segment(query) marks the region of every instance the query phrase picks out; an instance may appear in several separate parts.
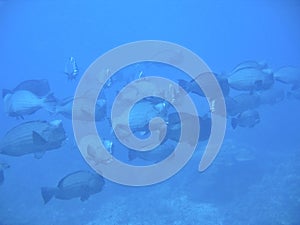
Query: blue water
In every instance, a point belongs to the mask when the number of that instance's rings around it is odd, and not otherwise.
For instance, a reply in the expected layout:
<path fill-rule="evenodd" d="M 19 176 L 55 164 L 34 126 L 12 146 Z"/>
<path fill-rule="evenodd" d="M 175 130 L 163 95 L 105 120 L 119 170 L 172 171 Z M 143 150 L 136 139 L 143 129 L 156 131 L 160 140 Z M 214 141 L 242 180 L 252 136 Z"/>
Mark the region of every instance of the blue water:
<path fill-rule="evenodd" d="M 0 224 L 7 225 L 114 225 L 118 224 L 135 225 L 161 224 L 184 225 L 197 224 L 212 225 L 253 225 L 300 225 L 300 169 L 299 165 L 300 155 L 300 101 L 295 99 L 286 99 L 277 105 L 259 107 L 261 122 L 253 128 L 238 128 L 233 130 L 228 122 L 225 139 L 218 157 L 206 171 L 200 173 L 197 168 L 207 142 L 200 142 L 192 158 L 183 169 L 167 181 L 147 187 L 134 187 L 124 186 L 107 180 L 102 191 L 82 203 L 79 199 L 65 200 L 53 199 L 45 206 L 39 188 L 43 186 L 56 186 L 59 180 L 67 174 L 79 170 L 92 170 L 82 157 L 75 144 L 71 121 L 59 116 L 51 115 L 41 110 L 30 116 L 25 116 L 25 121 L 41 119 L 52 120 L 57 118 L 62 119 L 68 136 L 68 141 L 59 149 L 48 152 L 39 160 L 30 155 L 15 157 L 0 155 L 0 162 L 7 162 L 11 167 L 4 171 L 5 179 L 0 188 Z M 88 1 L 28 0 L 2 0 L 0 6 L 0 88 L 12 89 L 22 81 L 30 79 L 47 79 L 55 96 L 62 97 L 73 96 L 80 79 L 69 81 L 64 74 L 65 63 L 70 56 L 76 57 L 81 77 L 91 63 L 108 50 L 129 42 L 143 40 L 160 40 L 172 42 L 186 47 L 201 57 L 214 72 L 226 74 L 237 64 L 246 60 L 266 61 L 273 70 L 289 65 L 300 67 L 300 2 L 296 0 L 260 1 L 199 1 L 193 0 L 177 1 L 112 1 L 92 0 Z M 1 138 L 9 129 L 24 121 L 7 116 L 0 101 Z M 246 160 L 238 160 L 237 156 L 246 149 L 254 155 Z M 135 74 L 147 69 L 157 72 L 157 67 L 141 66 L 130 71 Z M 200 110 L 205 102 L 199 101 L 199 97 L 192 95 Z M 165 71 L 167 78 L 176 80 L 180 74 L 173 75 Z M 104 122 L 99 124 L 106 132 L 110 131 L 109 125 Z M 276 86 L 288 89 L 285 84 L 275 83 Z M 112 101 L 113 95 L 106 97 Z"/>

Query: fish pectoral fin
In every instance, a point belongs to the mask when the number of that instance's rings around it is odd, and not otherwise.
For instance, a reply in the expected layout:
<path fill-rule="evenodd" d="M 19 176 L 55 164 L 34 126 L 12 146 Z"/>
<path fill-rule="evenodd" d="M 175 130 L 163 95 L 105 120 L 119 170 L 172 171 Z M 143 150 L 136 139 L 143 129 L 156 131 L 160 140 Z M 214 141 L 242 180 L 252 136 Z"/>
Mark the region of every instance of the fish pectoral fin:
<path fill-rule="evenodd" d="M 35 152 L 34 155 L 35 158 L 38 159 L 42 158 L 42 156 L 46 153 L 43 151 L 39 152 Z"/>
<path fill-rule="evenodd" d="M 256 80 L 254 84 L 255 84 L 256 89 L 260 89 L 262 87 L 263 83 L 263 81 L 261 80 Z"/>
<path fill-rule="evenodd" d="M 80 198 L 81 201 L 85 201 L 89 198 L 90 194 L 86 191 L 84 192 L 83 192 Z"/>
<path fill-rule="evenodd" d="M 43 145 L 47 143 L 47 141 L 38 133 L 34 131 L 32 131 L 32 133 L 33 143 L 37 145 Z"/>

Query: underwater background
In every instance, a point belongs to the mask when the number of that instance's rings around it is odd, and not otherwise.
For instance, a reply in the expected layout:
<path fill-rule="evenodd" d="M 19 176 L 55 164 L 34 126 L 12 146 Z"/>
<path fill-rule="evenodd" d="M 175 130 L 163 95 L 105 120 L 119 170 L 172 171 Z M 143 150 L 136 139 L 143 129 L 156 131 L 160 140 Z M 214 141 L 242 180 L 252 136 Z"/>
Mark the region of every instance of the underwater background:
<path fill-rule="evenodd" d="M 179 225 L 202 224 L 206 225 L 217 224 L 295 225 L 300 224 L 300 103 L 298 98 L 286 97 L 283 101 L 270 105 L 259 106 L 260 123 L 250 128 L 232 128 L 229 119 L 223 144 L 219 154 L 211 166 L 203 172 L 198 172 L 198 164 L 205 148 L 206 142 L 200 142 L 192 158 L 182 170 L 168 180 L 158 184 L 144 187 L 133 187 L 125 186 L 106 180 L 102 191 L 92 196 L 85 202 L 77 198 L 69 200 L 53 199 L 45 205 L 41 193 L 41 186 L 56 186 L 59 180 L 69 173 L 80 170 L 94 171 L 85 161 L 76 146 L 72 129 L 72 122 L 60 115 L 53 115 L 41 110 L 20 120 L 6 115 L 3 102 L 0 100 L 0 137 L 4 136 L 9 129 L 25 121 L 62 119 L 68 138 L 60 149 L 48 152 L 40 159 L 34 158 L 32 154 L 15 157 L 0 154 L 0 161 L 9 164 L 10 168 L 4 170 L 4 182 L 0 186 L 0 225 L 7 225 L 108 225 L 122 224 L 127 225 L 170 224 Z M 233 1 L 159 0 L 143 1 L 114 1 L 91 0 L 87 1 L 29 0 L 2 0 L 0 4 L 0 89 L 12 89 L 24 80 L 39 79 L 47 79 L 54 94 L 60 98 L 73 96 L 81 76 L 91 63 L 107 51 L 120 45 L 139 40 L 160 40 L 172 42 L 184 46 L 200 56 L 214 72 L 227 75 L 237 64 L 248 60 L 265 61 L 274 71 L 284 66 L 300 67 L 300 1 L 294 0 Z M 75 57 L 80 72 L 77 80 L 68 80 L 64 72 L 66 62 L 70 56 Z M 126 72 L 136 74 L 148 70 L 148 74 L 159 69 L 146 65 L 139 65 Z M 109 133 L 109 123 L 101 122 L 97 128 Z M 167 68 L 164 72 L 167 78 L 176 80 L 181 75 L 169 73 Z M 290 87 L 277 81 L 274 85 L 288 92 Z M 208 105 L 201 106 L 198 96 L 193 95 L 199 111 Z M 106 96 L 108 102 L 112 102 L 114 95 Z"/>

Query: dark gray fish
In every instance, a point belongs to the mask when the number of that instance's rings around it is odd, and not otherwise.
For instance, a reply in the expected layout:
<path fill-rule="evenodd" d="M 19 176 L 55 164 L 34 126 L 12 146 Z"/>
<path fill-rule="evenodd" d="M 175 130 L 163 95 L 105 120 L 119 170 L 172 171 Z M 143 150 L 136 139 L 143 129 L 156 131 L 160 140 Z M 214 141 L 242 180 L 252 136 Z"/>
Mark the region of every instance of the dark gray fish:
<path fill-rule="evenodd" d="M 193 127 L 195 123 L 194 122 L 196 118 L 195 119 L 196 116 L 185 113 L 182 113 L 183 120 L 184 121 L 180 121 L 179 114 L 177 113 L 172 113 L 168 115 L 168 121 L 166 139 L 174 140 L 175 141 L 179 141 L 179 140 L 181 133 L 181 122 L 184 126 Z M 211 131 L 211 118 L 207 117 L 203 117 L 203 118 L 198 116 L 200 131 L 199 141 L 204 141 L 208 139 L 210 135 Z M 188 144 L 192 144 L 192 140 L 190 140 L 190 134 L 183 134 L 182 139 L 187 141 Z M 194 132 L 191 129 L 190 132 Z"/>
<path fill-rule="evenodd" d="M 271 88 L 274 82 L 273 74 L 270 70 L 266 69 L 262 70 L 255 68 L 246 68 L 238 70 L 235 72 L 230 74 L 228 78 L 228 82 L 230 87 L 237 90 L 242 91 L 251 91 L 251 92 L 259 90 L 265 90 Z"/>
<path fill-rule="evenodd" d="M 232 70 L 230 74 L 232 74 L 240 70 L 244 69 L 253 68 L 261 70 L 268 68 L 268 66 L 266 62 L 262 61 L 263 62 L 259 62 L 252 60 L 247 60 L 249 61 L 245 61 L 239 64 Z"/>
<path fill-rule="evenodd" d="M 102 176 L 98 174 L 92 173 L 88 171 L 79 171 L 68 174 L 60 180 L 57 186 L 53 188 L 45 187 L 41 187 L 41 193 L 45 204 L 49 202 L 54 196 L 56 199 L 67 200 L 74 198 L 80 198 L 81 201 L 85 201 L 92 195 L 97 193 L 101 191 L 105 183 L 105 182 Z"/>
<path fill-rule="evenodd" d="M 186 92 L 190 93 L 190 92 L 198 95 L 204 97 L 206 97 L 204 93 L 195 80 L 187 81 L 179 78 L 178 83 Z M 219 84 L 224 96 L 227 96 L 229 93 L 230 89 L 227 78 L 214 73 L 215 76 Z M 210 83 L 206 84 L 206 88 L 213 87 L 213 84 L 209 84 Z M 204 75 L 205 74 L 200 74 L 199 77 Z"/>
<path fill-rule="evenodd" d="M 66 139 L 67 138 L 61 120 L 55 120 L 50 122 L 44 121 L 33 121 L 22 123 L 11 129 L 10 129 L 0 141 L 0 153 L 5 155 L 14 156 L 20 156 L 33 153 L 35 156 L 35 158 L 41 158 L 45 152 L 51 150 L 55 149 L 60 148 Z"/>
<path fill-rule="evenodd" d="M 273 105 L 280 102 L 284 100 L 285 96 L 285 91 L 283 89 L 273 88 L 271 89 L 259 92 L 257 94 L 259 97 L 261 106 L 262 105 Z"/>
<path fill-rule="evenodd" d="M 260 117 L 258 111 L 254 110 L 248 110 L 239 114 L 236 118 L 232 118 L 231 123 L 231 124 L 234 130 L 237 126 L 243 127 L 253 128 L 251 127 L 253 127 L 260 122 Z"/>
<path fill-rule="evenodd" d="M 4 174 L 3 170 L 4 170 L 10 167 L 7 163 L 0 163 L 0 185 L 3 184 L 4 180 Z"/>
<path fill-rule="evenodd" d="M 7 115 L 13 117 L 18 117 L 22 118 L 26 115 L 30 115 L 43 108 L 44 109 L 50 112 L 54 112 L 56 103 L 56 100 L 52 94 L 50 94 L 44 97 L 40 97 L 29 91 L 25 90 L 18 90 L 13 92 L 5 89 L 4 88 L 3 93 L 4 109 Z"/>
<path fill-rule="evenodd" d="M 144 160 L 156 163 L 161 161 L 165 159 L 172 154 L 172 153 L 175 149 L 176 145 L 173 143 L 171 143 L 165 142 L 153 149 L 148 151 L 143 151 L 129 150 L 128 155 L 128 157 L 130 161 L 136 159 L 134 158 L 139 158 Z"/>
<path fill-rule="evenodd" d="M 12 92 L 20 91 L 21 90 L 25 90 L 30 92 L 41 98 L 42 97 L 44 97 L 50 94 L 51 92 L 48 80 L 44 79 L 40 79 L 42 80 L 28 80 L 21 82 L 18 86 L 14 88 Z"/>
<path fill-rule="evenodd" d="M 296 88 L 300 86 L 300 69 L 295 67 L 289 66 L 288 66 L 280 68 L 278 71 L 277 70 L 274 74 L 275 79 L 280 82 L 287 84 L 289 84 Z"/>
<path fill-rule="evenodd" d="M 225 101 L 227 113 L 228 116 L 234 116 L 247 110 L 254 109 L 260 106 L 260 100 L 259 96 L 255 93 L 251 94 L 245 93 L 232 97 L 226 96 Z"/>

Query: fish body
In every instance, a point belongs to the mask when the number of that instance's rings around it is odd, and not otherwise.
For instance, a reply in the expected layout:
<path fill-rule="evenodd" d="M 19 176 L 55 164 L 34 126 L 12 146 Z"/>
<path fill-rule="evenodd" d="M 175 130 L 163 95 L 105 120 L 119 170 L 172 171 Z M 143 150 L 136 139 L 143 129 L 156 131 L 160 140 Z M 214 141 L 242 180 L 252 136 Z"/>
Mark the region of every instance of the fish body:
<path fill-rule="evenodd" d="M 284 67 L 283 67 L 274 73 L 275 80 L 276 80 L 283 83 L 293 85 L 291 86 L 295 87 L 295 88 L 300 86 L 300 69 L 295 67 L 290 66 Z"/>
<path fill-rule="evenodd" d="M 262 91 L 257 93 L 261 105 L 273 105 L 280 102 L 284 100 L 285 96 L 285 93 L 283 89 L 277 89 L 273 88 L 268 90 Z"/>
<path fill-rule="evenodd" d="M 83 98 L 82 97 L 80 101 L 77 101 L 83 104 L 76 104 L 76 105 L 75 109 L 73 106 L 74 98 L 72 97 L 67 97 L 67 98 L 60 100 L 58 100 L 58 102 L 55 108 L 55 113 L 63 115 L 65 118 L 72 119 L 72 116 L 73 110 L 76 110 L 76 116 L 74 119 L 86 121 L 90 121 L 93 120 L 92 113 L 92 109 L 87 109 L 86 105 L 87 101 L 91 101 L 91 99 L 87 98 Z M 107 103 L 105 99 L 98 99 L 95 106 L 95 121 L 100 121 L 106 118 L 107 113 L 106 104 Z"/>
<path fill-rule="evenodd" d="M 23 118 L 23 116 L 28 115 L 30 115 L 43 108 L 50 112 L 53 112 L 56 102 L 56 100 L 51 93 L 48 96 L 44 97 L 39 97 L 33 93 L 29 91 L 25 90 L 18 90 L 14 92 L 12 92 L 8 90 L 3 90 L 3 94 L 4 108 L 6 114 L 12 117 L 19 117 Z"/>
<path fill-rule="evenodd" d="M 13 89 L 13 92 L 24 90 L 28 91 L 39 97 L 44 97 L 50 94 L 51 92 L 48 80 L 44 79 L 39 79 L 41 80 L 28 80 L 24 81 L 17 85 L 18 86 Z"/>
<path fill-rule="evenodd" d="M 237 126 L 243 127 L 253 128 L 251 127 L 253 127 L 260 122 L 260 118 L 259 113 L 255 110 L 248 110 L 239 114 L 236 118 L 232 118 L 231 123 L 231 124 L 234 130 Z"/>
<path fill-rule="evenodd" d="M 182 113 L 182 120 L 181 122 L 178 113 L 172 113 L 168 115 L 168 121 L 166 139 L 169 139 L 175 141 L 179 141 L 179 139 L 181 135 L 181 130 L 182 126 L 187 126 L 190 130 L 191 134 L 193 132 L 192 128 L 196 126 L 194 126 L 196 120 L 198 119 L 200 130 L 199 142 L 200 141 L 204 141 L 208 139 L 210 135 L 211 131 L 211 118 L 207 117 L 199 117 L 185 113 Z M 190 138 L 191 135 L 189 133 L 187 134 L 182 134 L 182 139 L 186 141 L 189 144 L 193 144 L 193 139 Z"/>
<path fill-rule="evenodd" d="M 179 81 L 178 79 L 178 83 L 186 92 L 190 93 L 190 92 L 198 95 L 204 97 L 206 97 L 202 89 L 201 89 L 196 81 L 196 80 L 187 81 L 182 79 L 180 79 Z M 224 96 L 227 96 L 229 93 L 230 88 L 228 82 L 227 78 L 216 74 L 214 74 L 216 78 Z M 206 85 L 205 83 L 205 88 L 214 88 L 214 83 L 207 83 Z M 203 75 L 205 74 L 201 74 L 199 76 Z"/>
<path fill-rule="evenodd" d="M 230 87 L 236 90 L 243 91 L 250 91 L 252 92 L 256 90 L 265 90 L 271 88 L 274 82 L 273 75 L 273 73 L 269 70 L 260 70 L 256 68 L 244 68 L 239 70 L 238 70 L 231 74 L 228 78 L 228 82 Z"/>
<path fill-rule="evenodd" d="M 67 138 L 61 120 L 55 120 L 50 122 L 37 120 L 39 121 L 31 121 L 22 123 L 11 129 L 10 129 L 0 141 L 0 153 L 5 155 L 14 156 L 20 156 L 33 153 L 36 158 L 41 158 L 43 154 L 47 151 L 55 149 L 60 148 L 66 139 Z"/>
<path fill-rule="evenodd" d="M 138 158 L 148 161 L 156 163 L 161 161 L 165 159 L 172 154 L 175 149 L 176 146 L 172 143 L 164 142 L 155 148 L 151 150 L 147 151 L 143 151 L 129 150 L 128 156 L 129 160 L 134 160 L 132 159 Z"/>
<path fill-rule="evenodd" d="M 259 62 L 252 60 L 247 60 L 249 61 L 245 61 L 237 65 L 231 72 L 231 74 L 235 73 L 240 70 L 251 68 L 262 70 L 268 68 L 268 67 L 267 63 L 262 61 L 263 62 Z"/>
<path fill-rule="evenodd" d="M 98 174 L 92 173 L 88 171 L 77 171 L 67 175 L 59 181 L 58 186 L 53 188 L 45 187 L 41 187 L 41 193 L 45 204 L 49 202 L 54 196 L 56 199 L 67 200 L 75 198 L 80 198 L 81 201 L 85 201 L 92 195 L 97 193 L 101 191 L 105 183 L 103 177 Z"/>
<path fill-rule="evenodd" d="M 260 106 L 260 100 L 259 96 L 255 93 L 251 94 L 245 93 L 241 94 L 240 94 L 234 97 L 227 96 L 225 99 L 225 101 L 227 113 L 228 116 L 235 116 L 247 110 L 254 109 Z"/>

